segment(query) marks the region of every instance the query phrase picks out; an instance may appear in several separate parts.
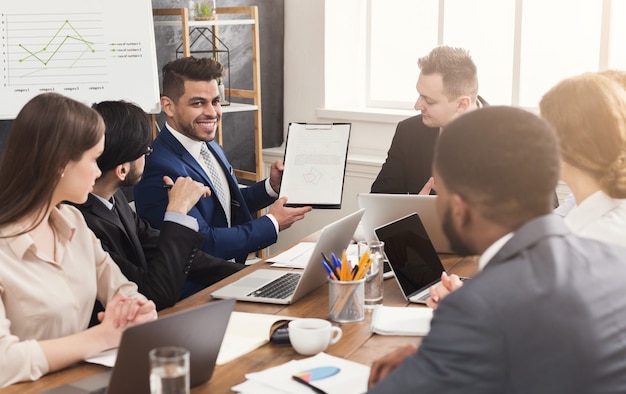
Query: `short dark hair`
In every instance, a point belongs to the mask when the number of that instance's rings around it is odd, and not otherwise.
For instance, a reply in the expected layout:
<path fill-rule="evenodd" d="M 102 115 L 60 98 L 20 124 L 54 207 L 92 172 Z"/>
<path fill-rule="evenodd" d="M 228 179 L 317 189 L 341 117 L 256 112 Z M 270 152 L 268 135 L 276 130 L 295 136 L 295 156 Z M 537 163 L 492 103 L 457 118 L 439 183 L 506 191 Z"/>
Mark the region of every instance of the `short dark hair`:
<path fill-rule="evenodd" d="M 559 146 L 555 131 L 545 120 L 525 110 L 504 106 L 490 106 L 464 114 L 445 127 L 440 135 L 435 152 L 434 167 L 449 191 L 460 195 L 479 210 L 488 219 L 504 225 L 515 223 L 548 213 L 552 210 L 554 193 L 559 177 Z"/>
<path fill-rule="evenodd" d="M 92 105 L 92 108 L 96 110 L 104 120 L 105 126 L 105 146 L 104 151 L 97 161 L 99 167 L 103 173 L 112 170 L 117 166 L 124 163 L 133 161 L 145 154 L 152 140 L 152 131 L 149 116 L 139 107 L 135 104 L 123 101 L 104 101 Z"/>
<path fill-rule="evenodd" d="M 184 93 L 184 83 L 186 80 L 195 81 L 210 81 L 216 79 L 221 78 L 223 74 L 223 66 L 217 61 L 211 58 L 206 58 L 184 57 L 170 62 L 165 65 L 162 70 L 162 75 L 163 95 L 168 97 L 176 102 Z"/>

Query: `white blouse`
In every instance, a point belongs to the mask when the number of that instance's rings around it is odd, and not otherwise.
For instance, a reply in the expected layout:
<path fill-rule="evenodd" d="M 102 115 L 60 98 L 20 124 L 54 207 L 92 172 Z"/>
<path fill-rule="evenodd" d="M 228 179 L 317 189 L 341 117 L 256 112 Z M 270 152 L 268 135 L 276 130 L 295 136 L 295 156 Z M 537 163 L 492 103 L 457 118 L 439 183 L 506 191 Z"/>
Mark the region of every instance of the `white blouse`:
<path fill-rule="evenodd" d="M 585 237 L 621 246 L 626 248 L 626 199 L 614 199 L 610 197 L 602 191 L 598 191 L 590 196 L 579 204 L 572 208 L 565 218 L 565 222 L 575 234 Z"/>

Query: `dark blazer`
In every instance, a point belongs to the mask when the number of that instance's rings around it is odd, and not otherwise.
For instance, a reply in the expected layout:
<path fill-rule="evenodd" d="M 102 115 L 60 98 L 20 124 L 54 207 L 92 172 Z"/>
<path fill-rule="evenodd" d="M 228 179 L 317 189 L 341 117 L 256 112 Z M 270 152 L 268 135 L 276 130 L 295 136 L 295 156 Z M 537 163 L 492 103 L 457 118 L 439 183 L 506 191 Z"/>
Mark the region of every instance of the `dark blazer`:
<path fill-rule="evenodd" d="M 423 122 L 421 114 L 404 120 L 398 123 L 391 145 L 388 151 L 388 156 L 371 188 L 371 193 L 406 194 L 418 194 L 421 189 L 432 175 L 432 164 L 436 143 L 441 129 L 426 126 Z M 478 99 L 482 106 L 489 105 L 480 95 Z"/>
<path fill-rule="evenodd" d="M 586 393 L 626 393 L 626 291 L 623 283 L 626 276 L 626 254 L 624 249 L 573 235 L 557 215 L 552 214 L 537 218 L 523 225 L 490 261 L 482 272 L 443 300 L 434 315 L 429 333 L 424 339 L 417 353 L 409 357 L 385 379 L 375 386 L 369 393 L 546 393 L 555 394 Z"/>
<path fill-rule="evenodd" d="M 108 251 L 126 277 L 137 284 L 140 292 L 148 298 L 154 301 L 158 310 L 174 305 L 179 299 L 185 280 L 206 286 L 216 282 L 241 269 L 241 265 L 210 256 L 199 250 L 204 238 L 202 235 L 182 225 L 168 221 L 164 222 L 160 231 L 152 227 L 132 211 L 123 193 L 119 191 L 114 195 L 117 214 L 110 210 L 99 200 L 94 195 L 90 194 L 86 203 L 76 206 L 82 213 L 89 227 L 101 241 L 104 249 Z"/>
<path fill-rule="evenodd" d="M 371 188 L 371 193 L 406 194 L 418 194 L 421 189 L 432 175 L 432 167 L 435 145 L 439 135 L 439 128 L 432 128 L 425 125 L 422 121 L 422 114 L 404 120 L 398 123 L 391 145 L 388 152 L 388 156 Z"/>
<path fill-rule="evenodd" d="M 262 249 L 276 242 L 277 236 L 273 222 L 267 216 L 253 217 L 255 212 L 270 205 L 275 199 L 267 194 L 264 180 L 248 187 L 240 188 L 231 166 L 219 145 L 214 141 L 207 144 L 219 162 L 229 182 L 231 197 L 231 225 L 229 229 L 225 213 L 216 196 L 212 182 L 198 163 L 171 133 L 165 126 L 152 144 L 153 152 L 147 159 L 142 180 L 135 186 L 134 193 L 136 208 L 139 215 L 147 220 L 154 227 L 160 228 L 167 205 L 167 191 L 162 187 L 164 174 L 175 180 L 178 176 L 188 176 L 210 187 L 213 192 L 211 196 L 200 200 L 189 213 L 197 219 L 200 227 L 199 231 L 205 238 L 202 249 L 209 254 L 226 259 L 234 259 L 242 264 L 249 253 Z"/>

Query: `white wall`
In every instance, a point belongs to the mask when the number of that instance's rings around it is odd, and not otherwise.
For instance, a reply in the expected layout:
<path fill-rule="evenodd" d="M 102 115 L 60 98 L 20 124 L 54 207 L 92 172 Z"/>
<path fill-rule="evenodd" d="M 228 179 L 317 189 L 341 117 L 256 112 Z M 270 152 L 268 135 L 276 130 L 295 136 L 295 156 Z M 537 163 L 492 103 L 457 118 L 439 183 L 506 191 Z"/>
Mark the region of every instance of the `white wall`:
<path fill-rule="evenodd" d="M 270 253 L 279 250 L 297 241 L 327 224 L 357 209 L 356 194 L 360 192 L 369 192 L 371 184 L 375 178 L 385 157 L 393 135 L 397 121 L 409 115 L 400 113 L 396 116 L 373 116 L 374 121 L 354 119 L 351 113 L 324 110 L 325 102 L 326 69 L 343 65 L 340 52 L 335 59 L 325 59 L 325 48 L 327 40 L 340 40 L 341 32 L 333 32 L 333 37 L 326 37 L 325 32 L 325 0 L 290 0 L 285 2 L 285 36 L 284 105 L 285 133 L 289 122 L 351 122 L 352 126 L 342 206 L 342 210 L 315 210 L 307 215 L 305 219 L 295 224 L 291 228 L 280 233 L 278 243 L 270 248 Z M 282 158 L 282 148 L 277 148 L 264 149 L 265 174 L 269 173 L 269 163 Z M 373 118 L 366 113 L 363 118 Z"/>
<path fill-rule="evenodd" d="M 342 205 L 342 210 L 315 210 L 307 215 L 305 219 L 279 234 L 278 242 L 270 248 L 270 253 L 283 249 L 327 224 L 357 209 L 356 194 L 369 191 L 372 183 L 385 159 L 397 122 L 417 113 L 413 111 L 391 110 L 379 111 L 354 109 L 363 104 L 364 87 L 353 81 L 363 80 L 357 76 L 361 71 L 357 64 L 366 60 L 363 48 L 354 48 L 355 35 L 364 34 L 366 27 L 355 22 L 363 10 L 363 0 L 287 0 L 285 4 L 284 104 L 285 134 L 289 122 L 352 122 L 352 127 Z M 283 148 L 264 149 L 265 174 L 269 174 L 269 166 L 272 162 L 283 158 Z M 570 191 L 562 181 L 557 188 L 558 197 L 561 201 Z M 345 77 L 353 69 L 356 77 L 350 80 Z M 337 18 L 346 23 L 337 23 Z"/>

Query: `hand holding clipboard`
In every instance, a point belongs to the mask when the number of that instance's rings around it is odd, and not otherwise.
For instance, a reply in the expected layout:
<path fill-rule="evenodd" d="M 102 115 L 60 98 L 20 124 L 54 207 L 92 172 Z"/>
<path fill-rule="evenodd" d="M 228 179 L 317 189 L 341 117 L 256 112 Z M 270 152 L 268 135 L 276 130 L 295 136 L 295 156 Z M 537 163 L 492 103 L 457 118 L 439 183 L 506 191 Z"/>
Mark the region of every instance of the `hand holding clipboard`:
<path fill-rule="evenodd" d="M 311 206 L 315 208 L 327 208 L 340 209 L 341 207 L 351 123 L 315 124 L 290 123 L 288 131 L 284 160 L 284 169 L 280 189 L 279 197 L 288 196 L 287 206 Z"/>

